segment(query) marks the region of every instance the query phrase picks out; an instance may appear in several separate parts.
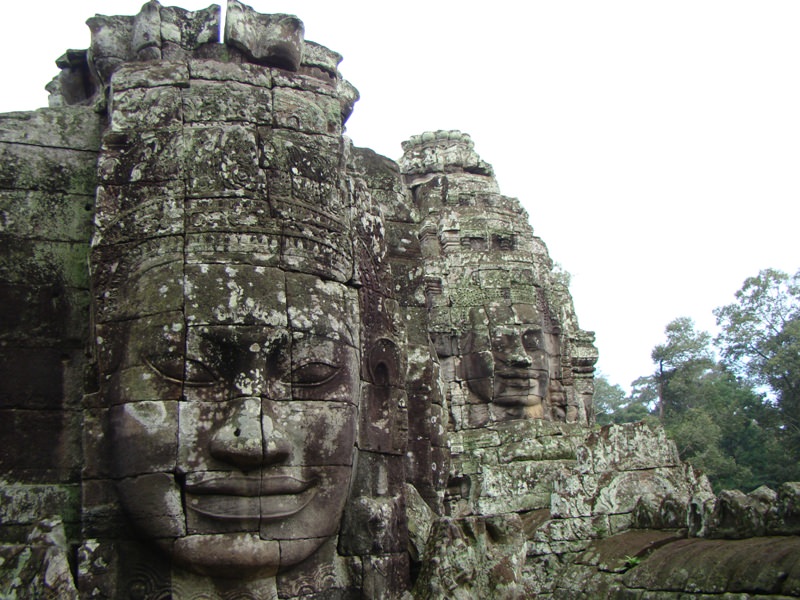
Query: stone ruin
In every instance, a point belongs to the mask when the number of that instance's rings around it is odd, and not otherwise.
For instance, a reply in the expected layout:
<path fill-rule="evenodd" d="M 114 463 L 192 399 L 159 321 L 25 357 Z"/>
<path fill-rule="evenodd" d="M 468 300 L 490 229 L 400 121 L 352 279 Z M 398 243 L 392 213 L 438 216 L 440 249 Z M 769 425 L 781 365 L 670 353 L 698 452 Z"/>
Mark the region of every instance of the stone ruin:
<path fill-rule="evenodd" d="M 0 351 L 0 598 L 246 599 L 427 598 L 751 598 L 800 596 L 800 484 L 714 496 L 706 479 L 682 462 L 662 430 L 641 424 L 596 428 L 592 411 L 593 373 L 597 355 L 592 333 L 580 329 L 567 287 L 517 200 L 501 195 L 491 167 L 478 156 L 468 135 L 457 131 L 426 132 L 405 142 L 398 163 L 354 145 L 342 133 L 359 93 L 337 71 L 341 55 L 304 38 L 303 23 L 292 15 L 263 15 L 236 0 L 229 0 L 222 43 L 219 6 L 191 12 L 152 1 L 135 16 L 93 16 L 91 48 L 67 51 L 57 62 L 61 73 L 49 84 L 50 108 L 0 115 L 0 219 L 3 318 Z"/>

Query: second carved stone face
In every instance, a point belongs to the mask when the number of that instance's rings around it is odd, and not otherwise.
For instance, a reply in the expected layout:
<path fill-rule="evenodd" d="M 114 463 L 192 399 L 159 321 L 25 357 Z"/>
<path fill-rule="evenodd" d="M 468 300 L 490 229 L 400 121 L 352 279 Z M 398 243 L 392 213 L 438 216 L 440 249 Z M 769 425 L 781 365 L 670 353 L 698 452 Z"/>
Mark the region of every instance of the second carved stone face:
<path fill-rule="evenodd" d="M 359 383 L 358 302 L 354 291 L 339 283 L 275 268 L 233 264 L 187 264 L 164 264 L 136 277 L 126 291 L 141 300 L 141 316 L 126 324 L 127 333 L 115 371 L 108 374 L 114 474 L 123 505 L 137 530 L 163 547 L 177 563 L 202 573 L 223 577 L 232 565 L 241 573 L 273 574 L 306 558 L 337 531 L 348 490 L 352 466 Z M 174 310 L 163 310 L 170 276 L 184 292 Z"/>
<path fill-rule="evenodd" d="M 550 380 L 550 353 L 547 347 L 547 335 L 543 332 L 541 316 L 534 305 L 519 303 L 496 303 L 478 310 L 479 315 L 472 315 L 473 329 L 465 338 L 463 362 L 463 373 L 470 390 L 480 401 L 491 404 L 492 420 L 500 421 L 522 418 L 544 418 L 544 404 Z"/>

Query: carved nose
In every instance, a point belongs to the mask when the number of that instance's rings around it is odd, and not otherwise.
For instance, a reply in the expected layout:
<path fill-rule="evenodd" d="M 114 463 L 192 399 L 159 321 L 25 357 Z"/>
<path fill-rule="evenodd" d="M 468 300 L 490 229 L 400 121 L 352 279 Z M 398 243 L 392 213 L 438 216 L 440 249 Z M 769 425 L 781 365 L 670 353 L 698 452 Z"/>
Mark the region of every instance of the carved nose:
<path fill-rule="evenodd" d="M 211 438 L 210 449 L 211 454 L 214 458 L 241 468 L 253 468 L 261 465 L 264 457 L 260 417 L 260 406 L 256 414 L 246 405 L 234 411 L 227 421 L 218 427 Z"/>
<path fill-rule="evenodd" d="M 239 402 L 237 406 L 231 406 L 227 419 L 215 430 L 210 443 L 210 453 L 216 459 L 243 469 L 250 469 L 283 461 L 289 456 L 289 447 L 280 432 L 276 431 L 270 418 L 266 418 L 262 421 L 261 399 L 246 399 L 238 401 L 231 401 L 231 404 Z"/>
<path fill-rule="evenodd" d="M 527 353 L 520 351 L 513 353 L 509 358 L 509 362 L 511 366 L 521 368 L 526 368 L 532 366 L 532 358 Z"/>
<path fill-rule="evenodd" d="M 291 454 L 292 445 L 286 435 L 285 428 L 276 423 L 277 420 L 265 412 L 262 418 L 262 432 L 264 443 L 264 464 L 267 465 L 279 463 L 287 461 Z M 265 402 L 265 408 L 271 403 Z M 271 407 L 269 414 L 275 407 Z"/>

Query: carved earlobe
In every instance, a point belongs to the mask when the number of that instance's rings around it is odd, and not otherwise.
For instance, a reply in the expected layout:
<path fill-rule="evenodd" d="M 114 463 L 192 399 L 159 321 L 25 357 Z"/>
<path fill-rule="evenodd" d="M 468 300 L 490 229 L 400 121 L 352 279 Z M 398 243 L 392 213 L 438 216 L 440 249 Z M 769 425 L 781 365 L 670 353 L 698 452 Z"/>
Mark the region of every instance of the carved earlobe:
<path fill-rule="evenodd" d="M 402 377 L 401 368 L 402 364 L 400 350 L 394 342 L 385 338 L 381 338 L 374 342 L 368 352 L 367 359 L 367 365 L 370 382 L 377 386 L 386 387 L 402 387 L 404 378 Z"/>

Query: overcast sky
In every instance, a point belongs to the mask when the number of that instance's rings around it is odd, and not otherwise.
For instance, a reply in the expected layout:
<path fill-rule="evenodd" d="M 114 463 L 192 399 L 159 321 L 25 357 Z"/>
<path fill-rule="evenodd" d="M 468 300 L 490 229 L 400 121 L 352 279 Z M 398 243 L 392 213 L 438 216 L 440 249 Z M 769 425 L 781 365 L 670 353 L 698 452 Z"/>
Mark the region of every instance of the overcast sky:
<path fill-rule="evenodd" d="M 477 3 L 434 0 L 386 3 L 319 0 L 255 0 L 250 4 L 261 12 L 293 12 L 305 22 L 307 37 L 345 55 L 340 71 L 362 94 L 347 127 L 353 141 L 397 160 L 401 141 L 425 130 L 458 129 L 471 134 L 483 159 L 494 165 L 503 194 L 519 197 L 528 212 L 535 232 L 547 243 L 552 257 L 573 275 L 572 291 L 582 328 L 596 331 L 602 372 L 625 388 L 632 380 L 653 370 L 649 355 L 670 319 L 689 315 L 704 329 L 714 328 L 713 308 L 730 302 L 745 278 L 768 266 L 792 272 L 799 268 L 800 169 L 800 3 L 795 0 L 629 0 L 575 0 Z M 94 14 L 136 14 L 142 0 L 41 1 L 4 3 L 5 33 L 0 42 L 4 76 L 0 112 L 32 109 L 47 104 L 43 86 L 58 72 L 53 62 L 66 48 L 87 48 L 90 37 L 84 21 Z M 188 0 L 176 4 L 190 10 L 205 7 L 208 3 Z"/>

